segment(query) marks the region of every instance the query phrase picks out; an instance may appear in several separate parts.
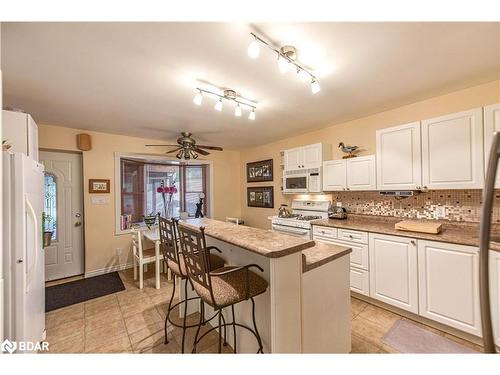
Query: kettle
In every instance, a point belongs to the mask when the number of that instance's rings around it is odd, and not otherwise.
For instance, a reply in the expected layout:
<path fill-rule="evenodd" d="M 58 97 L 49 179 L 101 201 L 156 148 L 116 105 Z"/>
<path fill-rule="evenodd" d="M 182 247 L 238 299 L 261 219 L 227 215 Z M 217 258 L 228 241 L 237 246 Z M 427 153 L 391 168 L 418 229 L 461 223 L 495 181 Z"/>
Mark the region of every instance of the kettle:
<path fill-rule="evenodd" d="M 289 217 L 291 215 L 289 210 L 288 209 L 288 205 L 286 204 L 281 204 L 279 208 L 278 215 L 278 217 Z"/>
<path fill-rule="evenodd" d="M 331 219 L 347 219 L 347 212 L 345 208 L 343 207 L 334 207 L 333 206 L 332 211 L 329 212 L 328 217 Z"/>

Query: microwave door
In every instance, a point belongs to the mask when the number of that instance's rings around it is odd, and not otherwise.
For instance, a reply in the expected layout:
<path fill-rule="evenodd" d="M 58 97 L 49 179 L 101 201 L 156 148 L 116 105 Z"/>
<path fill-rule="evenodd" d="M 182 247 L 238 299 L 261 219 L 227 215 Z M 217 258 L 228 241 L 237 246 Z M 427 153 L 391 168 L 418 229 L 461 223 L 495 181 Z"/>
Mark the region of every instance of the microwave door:
<path fill-rule="evenodd" d="M 307 192 L 308 190 L 308 178 L 305 174 L 300 176 L 291 176 L 285 177 L 285 191 L 290 192 Z"/>

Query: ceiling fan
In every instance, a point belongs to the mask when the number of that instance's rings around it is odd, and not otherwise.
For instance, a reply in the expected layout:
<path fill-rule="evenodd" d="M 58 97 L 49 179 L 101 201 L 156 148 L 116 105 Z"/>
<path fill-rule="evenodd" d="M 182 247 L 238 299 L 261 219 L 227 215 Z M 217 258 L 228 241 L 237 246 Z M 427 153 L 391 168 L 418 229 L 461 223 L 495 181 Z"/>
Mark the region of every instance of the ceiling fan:
<path fill-rule="evenodd" d="M 205 156 L 211 154 L 203 149 L 223 151 L 222 147 L 212 146 L 197 145 L 195 140 L 190 136 L 193 135 L 189 132 L 182 132 L 181 134 L 182 136 L 177 139 L 177 145 L 161 144 L 149 144 L 144 146 L 151 147 L 163 146 L 168 147 L 177 147 L 174 149 L 166 152 L 166 154 L 177 152 L 176 158 L 181 159 L 183 158 L 187 160 L 192 158 L 197 159 L 200 154 Z"/>

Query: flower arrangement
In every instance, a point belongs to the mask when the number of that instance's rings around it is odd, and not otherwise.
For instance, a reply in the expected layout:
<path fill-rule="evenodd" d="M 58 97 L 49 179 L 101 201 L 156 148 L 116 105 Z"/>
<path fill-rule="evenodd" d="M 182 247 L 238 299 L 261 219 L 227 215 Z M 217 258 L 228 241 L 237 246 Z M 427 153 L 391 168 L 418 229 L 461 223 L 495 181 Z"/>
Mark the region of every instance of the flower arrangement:
<path fill-rule="evenodd" d="M 165 184 L 163 180 L 160 185 L 157 189 L 157 193 L 161 193 L 164 205 L 163 212 L 163 217 L 168 218 L 172 217 L 173 206 L 172 199 L 173 195 L 177 193 L 178 191 L 174 184 L 171 186 L 165 186 Z"/>

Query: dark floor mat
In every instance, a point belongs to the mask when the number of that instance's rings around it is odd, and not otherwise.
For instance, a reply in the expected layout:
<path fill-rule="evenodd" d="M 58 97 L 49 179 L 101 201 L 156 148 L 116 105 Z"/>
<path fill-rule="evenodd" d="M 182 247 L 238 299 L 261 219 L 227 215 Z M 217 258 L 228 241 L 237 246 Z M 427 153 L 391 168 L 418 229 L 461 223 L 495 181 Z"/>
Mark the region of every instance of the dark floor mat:
<path fill-rule="evenodd" d="M 45 311 L 47 312 L 89 300 L 125 290 L 125 287 L 118 273 L 114 272 L 106 274 L 62 284 L 45 288 Z"/>

